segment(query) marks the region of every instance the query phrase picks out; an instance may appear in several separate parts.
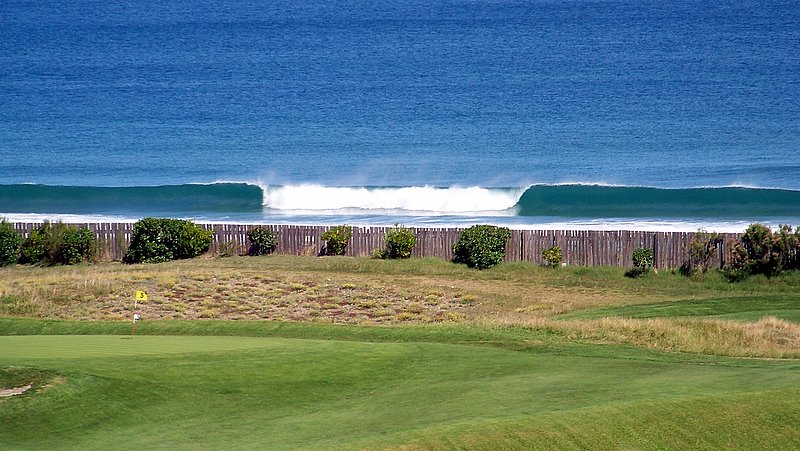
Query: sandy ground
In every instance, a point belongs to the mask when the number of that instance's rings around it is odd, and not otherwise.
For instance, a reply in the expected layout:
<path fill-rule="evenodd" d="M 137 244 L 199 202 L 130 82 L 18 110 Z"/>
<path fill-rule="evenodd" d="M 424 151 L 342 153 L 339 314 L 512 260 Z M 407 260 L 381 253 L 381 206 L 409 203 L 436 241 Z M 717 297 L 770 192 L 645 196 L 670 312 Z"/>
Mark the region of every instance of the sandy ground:
<path fill-rule="evenodd" d="M 0 389 L 0 397 L 8 397 L 16 395 L 23 394 L 24 393 L 32 388 L 32 384 L 27 385 L 13 388 L 4 389 L 6 388 Z"/>

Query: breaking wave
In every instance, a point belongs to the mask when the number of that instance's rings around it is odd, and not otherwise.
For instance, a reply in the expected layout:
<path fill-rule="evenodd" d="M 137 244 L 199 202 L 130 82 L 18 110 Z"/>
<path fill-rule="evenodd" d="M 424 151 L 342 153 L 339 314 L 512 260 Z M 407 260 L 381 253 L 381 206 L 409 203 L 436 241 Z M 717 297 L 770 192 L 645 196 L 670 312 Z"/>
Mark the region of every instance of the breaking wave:
<path fill-rule="evenodd" d="M 207 217 L 269 217 L 272 213 L 286 215 L 311 213 L 317 215 L 348 213 L 354 215 L 392 214 L 411 214 L 430 217 L 464 215 L 573 218 L 740 219 L 776 218 L 794 221 L 800 218 L 800 191 L 738 187 L 715 187 L 672 189 L 641 187 L 597 185 L 538 185 L 510 188 L 408 186 L 404 187 L 337 187 L 309 184 L 287 185 L 225 183 L 127 187 L 50 186 L 30 184 L 0 185 L 0 214 L 66 214 L 119 215 L 133 217 L 152 215 L 181 217 L 195 215 Z"/>

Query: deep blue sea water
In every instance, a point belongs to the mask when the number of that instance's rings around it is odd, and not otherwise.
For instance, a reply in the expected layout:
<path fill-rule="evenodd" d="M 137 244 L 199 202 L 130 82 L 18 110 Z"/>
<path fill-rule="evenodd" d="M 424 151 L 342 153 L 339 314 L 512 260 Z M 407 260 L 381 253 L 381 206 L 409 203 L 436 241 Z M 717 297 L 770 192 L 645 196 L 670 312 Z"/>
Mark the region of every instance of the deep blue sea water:
<path fill-rule="evenodd" d="M 205 221 L 441 225 L 487 222 L 523 227 L 686 229 L 741 229 L 751 221 L 800 224 L 800 8 L 795 0 L 679 1 L 280 1 L 4 1 L 0 3 L 0 215 L 15 219 L 132 219 L 152 215 L 192 218 Z"/>

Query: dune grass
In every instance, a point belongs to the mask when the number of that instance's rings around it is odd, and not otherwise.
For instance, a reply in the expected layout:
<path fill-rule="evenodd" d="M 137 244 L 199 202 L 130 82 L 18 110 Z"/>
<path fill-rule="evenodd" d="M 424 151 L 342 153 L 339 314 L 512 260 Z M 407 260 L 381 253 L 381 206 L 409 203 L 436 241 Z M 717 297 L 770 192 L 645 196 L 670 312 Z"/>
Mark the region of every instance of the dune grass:
<path fill-rule="evenodd" d="M 24 394 L 0 398 L 0 449 L 218 448 L 301 449 L 794 449 L 800 447 L 800 375 L 799 274 L 729 283 L 716 273 L 689 279 L 668 271 L 628 280 L 620 268 L 543 268 L 519 262 L 480 272 L 438 260 L 383 261 L 358 258 L 273 257 L 205 259 L 150 265 L 105 264 L 50 268 L 13 267 L 0 269 L 0 389 L 30 383 L 33 388 Z M 150 300 L 137 308 L 144 318 L 131 336 L 132 295 L 135 290 L 147 290 Z"/>
<path fill-rule="evenodd" d="M 513 314 L 521 318 L 544 317 L 589 309 L 607 308 L 688 300 L 797 296 L 800 291 L 800 274 L 795 273 L 770 280 L 756 277 L 739 284 L 730 284 L 717 274 L 708 274 L 701 278 L 686 278 L 668 271 L 638 279 L 625 279 L 623 268 L 594 268 L 572 267 L 554 270 L 523 263 L 506 264 L 486 271 L 477 271 L 437 259 L 417 259 L 393 261 L 343 257 L 325 258 L 272 256 L 252 258 L 198 259 L 152 265 L 123 265 L 116 263 L 47 268 L 13 267 L 0 269 L 0 316 L 17 316 L 90 320 L 121 320 L 130 317 L 133 291 L 144 290 L 151 296 L 148 303 L 139 306 L 143 317 L 150 319 L 183 319 L 210 318 L 239 320 L 258 319 L 358 323 L 433 322 L 486 319 L 498 315 Z"/>

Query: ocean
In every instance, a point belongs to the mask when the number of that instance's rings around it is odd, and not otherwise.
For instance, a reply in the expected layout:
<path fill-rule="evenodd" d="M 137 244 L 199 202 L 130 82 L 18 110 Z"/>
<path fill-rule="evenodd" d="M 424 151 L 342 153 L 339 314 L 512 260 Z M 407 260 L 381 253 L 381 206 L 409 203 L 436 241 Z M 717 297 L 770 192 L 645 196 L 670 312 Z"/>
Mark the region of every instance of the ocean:
<path fill-rule="evenodd" d="M 532 228 L 742 231 L 751 222 L 800 225 L 800 9 L 795 1 L 584 1 L 580 0 L 484 1 L 151 1 L 4 1 L 0 5 L 0 216 L 15 221 L 64 220 L 72 222 L 131 221 L 147 216 L 179 217 L 204 222 L 443 226 L 483 223 Z"/>

